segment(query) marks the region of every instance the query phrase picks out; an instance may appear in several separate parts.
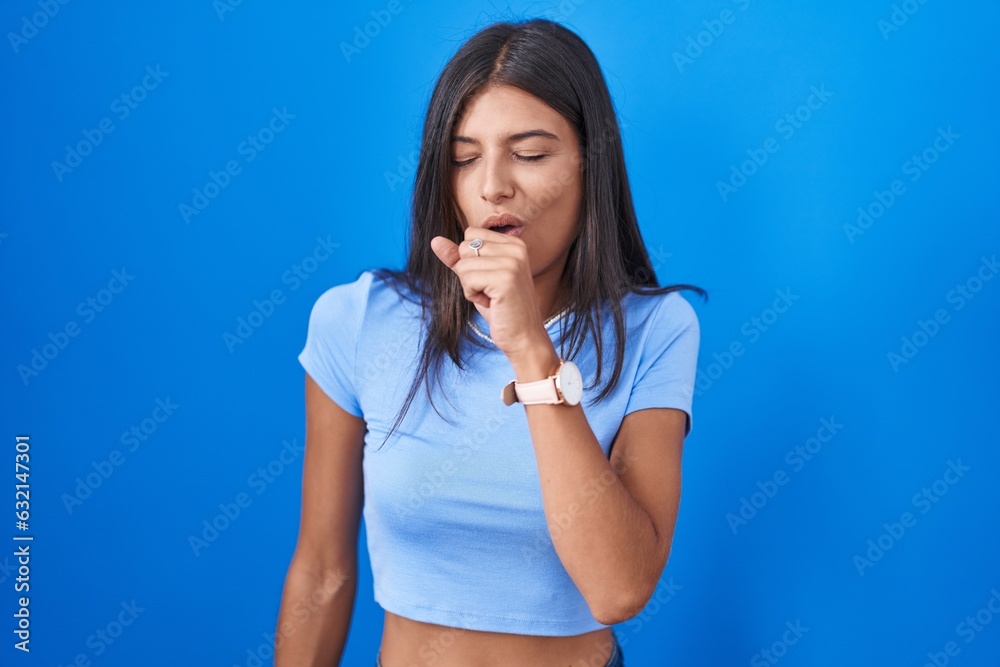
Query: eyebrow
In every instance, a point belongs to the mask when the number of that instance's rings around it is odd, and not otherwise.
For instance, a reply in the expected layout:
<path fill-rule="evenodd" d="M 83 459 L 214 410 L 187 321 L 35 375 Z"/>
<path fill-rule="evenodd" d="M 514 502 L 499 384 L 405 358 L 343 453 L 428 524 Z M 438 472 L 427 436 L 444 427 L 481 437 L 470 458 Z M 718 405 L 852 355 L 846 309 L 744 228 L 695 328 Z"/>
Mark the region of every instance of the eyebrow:
<path fill-rule="evenodd" d="M 511 143 L 519 141 L 523 139 L 537 137 L 559 141 L 559 137 L 552 133 L 542 129 L 534 129 L 509 135 L 506 139 L 505 143 Z M 479 141 L 470 137 L 459 135 L 453 135 L 451 141 L 455 142 L 475 144 L 479 144 Z"/>

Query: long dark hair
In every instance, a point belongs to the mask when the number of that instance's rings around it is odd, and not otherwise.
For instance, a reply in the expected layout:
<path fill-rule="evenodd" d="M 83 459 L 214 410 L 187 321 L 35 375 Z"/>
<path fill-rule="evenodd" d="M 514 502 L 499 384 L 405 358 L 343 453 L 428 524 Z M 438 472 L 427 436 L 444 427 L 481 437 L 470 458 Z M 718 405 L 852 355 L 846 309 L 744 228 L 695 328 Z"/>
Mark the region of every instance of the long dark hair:
<path fill-rule="evenodd" d="M 403 407 L 385 439 L 400 425 L 422 381 L 431 399 L 430 378 L 438 379 L 445 352 L 459 368 L 465 370 L 459 351 L 463 339 L 477 345 L 468 325 L 475 306 L 464 297 L 459 279 L 432 251 L 428 241 L 438 234 L 459 243 L 464 237 L 451 186 L 450 137 L 468 101 L 486 86 L 510 84 L 542 100 L 566 118 L 579 137 L 583 182 L 579 232 L 570 249 L 561 284 L 567 306 L 575 316 L 563 339 L 569 339 L 569 351 L 561 355 L 571 359 L 583 345 L 587 331 L 595 336 L 597 371 L 592 389 L 600 383 L 602 372 L 601 304 L 609 304 L 614 322 L 616 353 L 613 373 L 594 401 L 603 400 L 618 384 L 624 360 L 625 325 L 620 301 L 628 291 L 655 295 L 688 288 L 708 299 L 702 288 L 685 284 L 660 287 L 639 230 L 628 181 L 618 122 L 604 77 L 593 52 L 578 35 L 556 22 L 538 18 L 524 21 L 493 23 L 475 34 L 461 46 L 442 71 L 433 92 L 426 115 L 412 201 L 412 220 L 406 267 L 401 271 L 384 268 L 372 271 L 406 299 L 403 287 L 418 298 L 426 331 L 417 373 Z"/>

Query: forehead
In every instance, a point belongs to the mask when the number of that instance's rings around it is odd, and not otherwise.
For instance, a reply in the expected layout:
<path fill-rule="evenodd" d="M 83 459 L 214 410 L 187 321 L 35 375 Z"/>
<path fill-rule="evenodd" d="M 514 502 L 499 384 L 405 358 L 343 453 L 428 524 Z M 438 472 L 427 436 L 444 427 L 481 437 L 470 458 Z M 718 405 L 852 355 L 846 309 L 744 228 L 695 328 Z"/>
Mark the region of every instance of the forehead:
<path fill-rule="evenodd" d="M 565 138 L 573 131 L 565 118 L 542 100 L 516 87 L 503 85 L 485 88 L 470 99 L 455 126 L 454 136 L 501 143 L 526 137 L 515 135 L 522 134 L 551 139 L 553 134 L 558 139 Z"/>

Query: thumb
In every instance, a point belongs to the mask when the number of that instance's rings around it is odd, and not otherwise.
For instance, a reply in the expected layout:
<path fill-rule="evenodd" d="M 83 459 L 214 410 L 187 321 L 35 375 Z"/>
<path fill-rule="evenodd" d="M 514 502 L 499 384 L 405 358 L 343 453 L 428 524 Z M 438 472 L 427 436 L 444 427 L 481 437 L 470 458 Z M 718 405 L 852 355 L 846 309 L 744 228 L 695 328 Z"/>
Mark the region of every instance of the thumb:
<path fill-rule="evenodd" d="M 450 268 L 460 259 L 458 244 L 443 236 L 435 236 L 430 243 L 432 250 L 443 263 Z"/>

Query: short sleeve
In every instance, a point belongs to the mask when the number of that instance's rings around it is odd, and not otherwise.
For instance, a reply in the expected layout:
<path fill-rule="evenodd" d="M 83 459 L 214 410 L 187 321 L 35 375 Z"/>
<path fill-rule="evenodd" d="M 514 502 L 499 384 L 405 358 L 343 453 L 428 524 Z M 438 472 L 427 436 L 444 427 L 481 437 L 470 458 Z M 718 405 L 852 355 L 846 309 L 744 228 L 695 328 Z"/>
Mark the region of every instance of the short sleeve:
<path fill-rule="evenodd" d="M 309 318 L 305 347 L 298 356 L 299 362 L 320 388 L 336 403 L 347 412 L 357 417 L 363 417 L 358 398 L 356 379 L 356 354 L 364 316 L 371 276 L 366 272 L 354 282 L 335 286 L 322 293 L 313 306 Z"/>
<path fill-rule="evenodd" d="M 666 293 L 645 324 L 645 334 L 639 356 L 636 378 L 626 407 L 625 414 L 641 409 L 665 407 L 683 410 L 688 416 L 685 438 L 693 426 L 692 403 L 700 340 L 700 329 L 698 319 L 693 307 L 677 292 Z"/>

